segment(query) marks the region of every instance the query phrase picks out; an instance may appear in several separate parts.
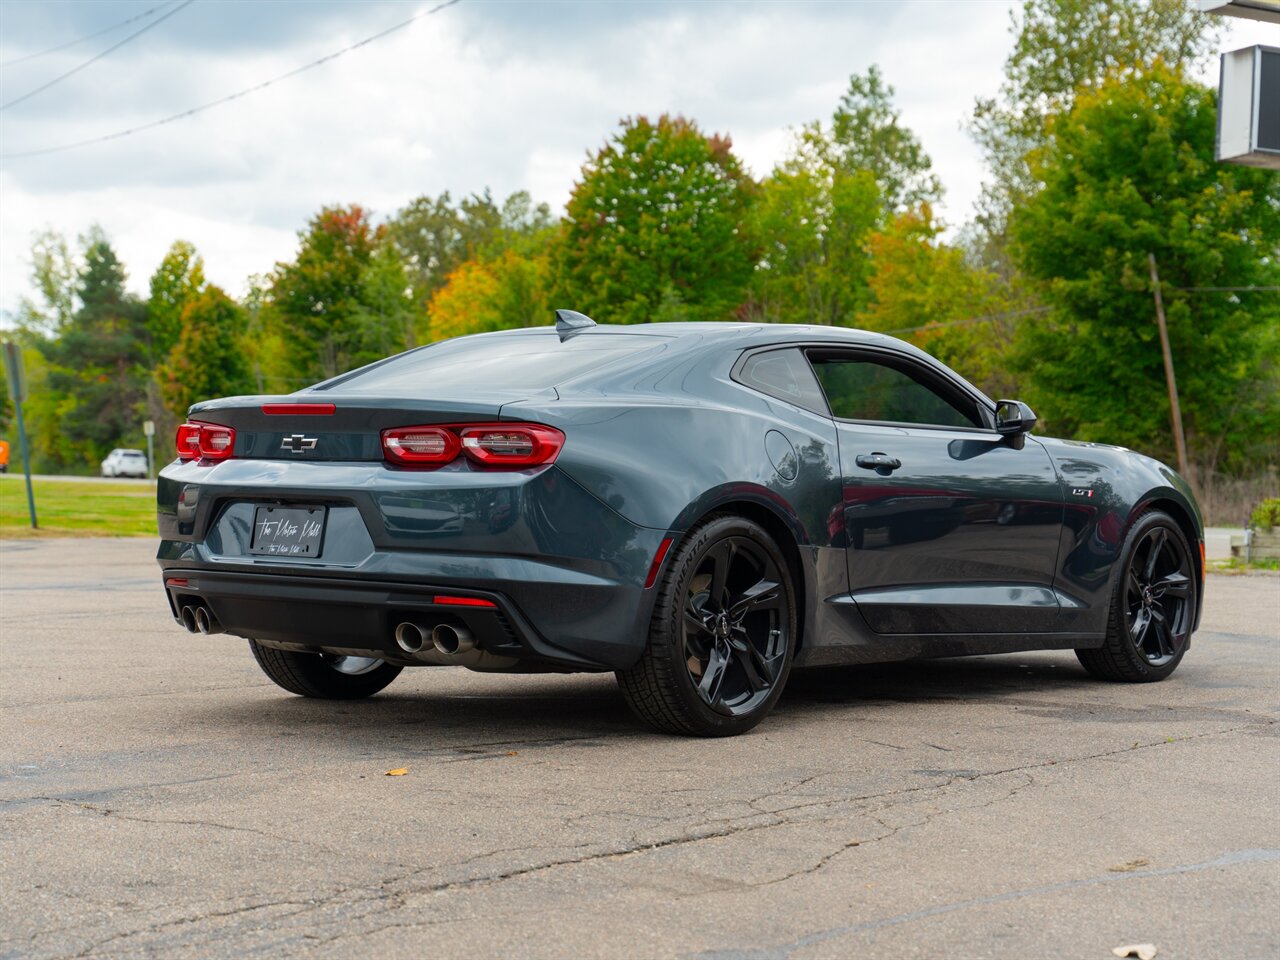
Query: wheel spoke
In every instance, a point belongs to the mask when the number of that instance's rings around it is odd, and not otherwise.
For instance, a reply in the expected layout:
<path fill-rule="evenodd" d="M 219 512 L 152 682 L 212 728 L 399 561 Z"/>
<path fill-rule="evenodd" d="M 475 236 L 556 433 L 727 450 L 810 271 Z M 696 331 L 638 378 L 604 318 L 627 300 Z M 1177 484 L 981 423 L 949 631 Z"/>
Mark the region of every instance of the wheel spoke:
<path fill-rule="evenodd" d="M 742 593 L 736 596 L 729 608 L 728 612 L 731 619 L 738 620 L 753 610 L 775 608 L 779 606 L 780 596 L 779 583 L 766 579 L 761 579 Z"/>
<path fill-rule="evenodd" d="M 1158 599 L 1166 596 L 1180 598 L 1188 598 L 1191 588 L 1191 579 L 1181 572 L 1175 572 L 1152 584 L 1153 595 Z"/>
<path fill-rule="evenodd" d="M 1142 608 L 1135 615 L 1132 623 L 1130 627 L 1130 634 L 1136 646 L 1141 648 L 1151 621 L 1149 613 L 1146 608 Z"/>
<path fill-rule="evenodd" d="M 1168 537 L 1167 531 L 1162 527 L 1156 527 L 1151 536 L 1151 545 L 1144 571 L 1144 579 L 1149 584 L 1154 580 L 1157 563 L 1160 555 L 1163 551 Z"/>
<path fill-rule="evenodd" d="M 731 641 L 735 658 L 741 666 L 753 692 L 759 692 L 771 686 L 775 678 L 772 664 L 747 637 L 744 635 Z"/>
<path fill-rule="evenodd" d="M 724 610 L 727 605 L 727 580 L 729 571 L 737 552 L 737 548 L 732 539 L 726 539 L 714 547 L 707 555 L 713 565 L 711 584 L 709 590 L 709 604 L 713 610 Z"/>
<path fill-rule="evenodd" d="M 715 708 L 721 699 L 721 692 L 727 671 L 728 661 L 724 645 L 717 643 L 712 647 L 706 668 L 698 688 L 699 693 L 709 705 Z"/>
<path fill-rule="evenodd" d="M 1172 656 L 1174 653 L 1174 643 L 1171 631 L 1168 622 L 1162 618 L 1155 625 L 1155 630 L 1158 646 L 1160 656 Z"/>
<path fill-rule="evenodd" d="M 1132 566 L 1128 573 L 1128 587 L 1130 593 L 1140 598 L 1142 594 L 1142 585 L 1138 578 L 1136 571 Z"/>

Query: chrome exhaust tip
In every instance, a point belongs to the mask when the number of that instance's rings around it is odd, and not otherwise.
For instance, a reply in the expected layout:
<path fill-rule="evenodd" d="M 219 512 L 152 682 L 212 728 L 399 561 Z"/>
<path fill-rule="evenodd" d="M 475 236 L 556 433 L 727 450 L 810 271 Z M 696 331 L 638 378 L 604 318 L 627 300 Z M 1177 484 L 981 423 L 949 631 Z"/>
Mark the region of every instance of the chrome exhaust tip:
<path fill-rule="evenodd" d="M 430 636 L 433 647 L 440 653 L 450 656 L 466 653 L 476 649 L 476 644 L 473 635 L 465 628 L 442 623 L 432 629 Z"/>
<path fill-rule="evenodd" d="M 394 637 L 399 648 L 406 653 L 412 655 L 421 652 L 428 638 L 426 631 L 414 623 L 408 622 L 402 622 L 395 628 Z"/>
<path fill-rule="evenodd" d="M 207 607 L 199 606 L 194 609 L 194 621 L 196 630 L 201 634 L 206 635 L 218 634 L 223 632 L 222 628 L 216 618 Z"/>
<path fill-rule="evenodd" d="M 184 628 L 189 632 L 193 634 L 199 632 L 197 625 L 195 613 L 196 608 L 190 605 L 186 605 L 180 608 L 179 615 L 179 621 Z"/>

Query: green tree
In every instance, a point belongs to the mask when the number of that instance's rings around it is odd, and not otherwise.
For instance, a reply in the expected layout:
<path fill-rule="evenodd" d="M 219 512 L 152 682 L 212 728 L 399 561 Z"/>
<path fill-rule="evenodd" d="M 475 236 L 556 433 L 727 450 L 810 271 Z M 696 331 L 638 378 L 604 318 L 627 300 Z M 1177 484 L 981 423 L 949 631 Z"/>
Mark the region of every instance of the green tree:
<path fill-rule="evenodd" d="M 868 281 L 871 299 L 856 321 L 860 328 L 888 333 L 906 339 L 948 364 L 993 397 L 1018 397 L 1022 381 L 1006 362 L 1022 319 L 1035 314 L 1035 302 L 1025 284 L 1010 281 L 993 270 L 969 262 L 960 248 L 939 241 L 940 228 L 927 204 L 918 211 L 903 213 L 866 239 L 872 271 Z"/>
<path fill-rule="evenodd" d="M 76 291 L 79 281 L 80 267 L 65 238 L 55 231 L 45 230 L 35 235 L 32 242 L 30 263 L 32 284 L 41 296 L 38 303 L 24 296 L 20 302 L 18 313 L 18 326 L 39 335 L 55 336 L 69 324 L 76 308 Z"/>
<path fill-rule="evenodd" d="M 599 321 L 631 323 L 668 319 L 720 320 L 732 317 L 744 301 L 755 255 L 744 227 L 755 186 L 733 153 L 728 137 L 704 135 L 692 121 L 663 114 L 655 123 L 641 116 L 624 120 L 619 131 L 587 162 L 569 200 L 562 242 L 557 245 L 557 293 L 563 306 L 594 314 Z"/>
<path fill-rule="evenodd" d="M 125 291 L 125 270 L 104 234 L 96 228 L 84 239 L 84 262 L 75 296 L 80 305 L 55 339 L 46 339 L 40 344 L 49 366 L 42 395 L 32 404 L 33 444 L 46 467 L 56 469 L 91 469 L 115 444 L 140 441 L 148 372 L 144 304 Z"/>
<path fill-rule="evenodd" d="M 893 102 L 894 88 L 885 83 L 878 66 L 873 64 L 864 76 L 852 74 L 848 89 L 834 112 L 830 128 L 824 128 L 820 122 L 811 123 L 802 130 L 801 150 L 813 154 L 819 165 L 850 174 L 866 171 L 874 178 L 885 211 L 889 214 L 915 208 L 925 203 L 936 203 L 942 196 L 941 182 L 933 172 L 931 160 L 913 132 L 901 123 L 901 114 Z"/>
<path fill-rule="evenodd" d="M 491 258 L 510 248 L 526 246 L 531 237 L 545 235 L 553 220 L 547 204 L 534 204 L 528 192 L 515 192 L 498 205 L 487 188 L 483 193 L 473 195 L 454 205 L 448 191 L 435 198 L 424 196 L 416 199 L 395 214 L 387 225 L 390 238 L 399 252 L 413 289 L 413 302 L 420 307 L 426 304 L 454 270 L 470 258 Z"/>
<path fill-rule="evenodd" d="M 241 346 L 247 323 L 245 312 L 218 287 L 209 285 L 187 303 L 180 319 L 180 336 L 158 374 L 166 405 L 177 419 L 181 419 L 192 404 L 202 400 L 251 392 L 253 388 L 252 376 Z"/>
<path fill-rule="evenodd" d="M 166 358 L 177 342 L 181 333 L 181 319 L 187 306 L 206 289 L 203 260 L 190 242 L 178 239 L 172 245 L 150 279 L 150 295 L 147 305 L 147 324 L 153 355 L 158 359 Z"/>
<path fill-rule="evenodd" d="M 816 120 L 798 131 L 789 157 L 764 181 L 752 222 L 752 234 L 758 238 L 761 253 L 753 279 L 749 316 L 776 321 L 848 325 L 869 302 L 872 265 L 867 245 L 872 232 L 884 226 L 896 214 L 928 204 L 941 196 L 941 184 L 931 171 L 931 161 L 912 131 L 901 123 L 900 113 L 892 102 L 893 88 L 885 84 L 878 68 L 873 65 L 864 76 L 854 75 L 828 126 Z"/>
<path fill-rule="evenodd" d="M 1268 292 L 1214 293 L 1203 288 L 1280 285 L 1280 174 L 1214 162 L 1216 118 L 1214 92 L 1187 81 L 1179 71 L 1158 63 L 1140 73 L 1125 72 L 1077 96 L 1071 111 L 1051 120 L 1048 141 L 1030 156 L 1030 171 L 1044 187 L 1013 214 L 1011 225 L 1016 261 L 1027 274 L 1043 282 L 1055 320 L 1026 322 L 1020 346 L 1021 363 L 1033 377 L 1027 393 L 1059 430 L 1082 439 L 1117 442 L 1169 458 L 1172 450 L 1170 419 L 1147 260 L 1153 253 L 1159 266 L 1191 457 L 1206 465 L 1237 469 L 1274 457 L 1280 298 Z"/>
<path fill-rule="evenodd" d="M 761 254 L 752 279 L 752 298 L 748 314 L 754 319 L 782 322 L 849 325 L 868 299 L 871 264 L 864 244 L 881 219 L 883 205 L 874 177 L 869 171 L 834 168 L 801 154 L 774 171 L 763 183 L 752 221 L 752 232 L 759 238 Z"/>
<path fill-rule="evenodd" d="M 1216 48 L 1216 20 L 1183 0 L 1024 0 L 1020 14 L 1012 13 L 1010 28 L 1016 39 L 1004 66 L 1005 80 L 997 97 L 978 99 L 969 129 L 985 154 L 993 180 L 985 187 L 980 207 L 980 221 L 985 232 L 1000 248 L 1006 220 L 1012 207 L 1036 190 L 1036 180 L 1027 162 L 1028 153 L 1045 142 L 1048 118 L 1069 110 L 1079 92 L 1095 91 L 1109 76 L 1133 75 L 1157 60 L 1174 67 L 1189 67 Z"/>
<path fill-rule="evenodd" d="M 322 379 L 404 348 L 410 338 L 412 323 L 409 282 L 398 257 L 381 251 L 387 242 L 385 229 L 374 227 L 363 207 L 355 206 L 323 209 L 300 234 L 300 249 L 294 262 L 278 264 L 270 280 L 268 296 L 273 329 L 279 334 L 288 357 L 288 377 L 301 382 Z"/>
<path fill-rule="evenodd" d="M 486 259 L 471 259 L 460 264 L 433 297 L 428 308 L 430 337 L 436 340 L 472 333 L 549 323 L 552 312 L 549 290 L 550 268 L 547 256 L 531 257 L 508 250 L 498 256 Z"/>

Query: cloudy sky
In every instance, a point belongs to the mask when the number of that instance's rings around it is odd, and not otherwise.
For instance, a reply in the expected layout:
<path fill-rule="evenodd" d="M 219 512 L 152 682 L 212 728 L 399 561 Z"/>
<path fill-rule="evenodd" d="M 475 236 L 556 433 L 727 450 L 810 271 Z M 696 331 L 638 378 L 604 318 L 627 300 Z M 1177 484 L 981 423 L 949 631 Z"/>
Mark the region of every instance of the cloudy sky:
<path fill-rule="evenodd" d="M 197 244 L 211 279 L 238 296 L 250 274 L 265 273 L 296 250 L 296 232 L 321 205 L 358 202 L 384 217 L 421 194 L 527 191 L 561 209 L 587 152 L 599 146 L 623 115 L 683 112 L 709 131 L 728 133 L 754 174 L 765 174 L 785 152 L 791 127 L 830 114 L 851 74 L 877 62 L 896 91 L 905 121 L 920 136 L 948 190 L 943 216 L 954 225 L 968 218 L 982 178 L 981 159 L 961 128 L 976 96 L 996 92 L 1007 50 L 1010 3 L 999 0 L 894 0 L 890 2 L 558 2 L 554 0 L 465 0 L 313 70 L 190 118 L 111 141 L 38 156 L 0 159 L 0 311 L 10 312 L 29 291 L 27 258 L 32 233 L 48 227 L 74 237 L 96 221 L 108 232 L 129 269 L 131 287 L 139 292 L 171 241 L 181 237 Z M 271 79 L 432 8 L 417 0 L 198 0 L 180 8 L 182 0 L 1 0 L 0 5 L 0 104 L 7 105 L 153 22 L 154 27 L 49 89 L 0 109 L 0 154 L 17 154 L 77 142 L 153 121 Z M 1242 22 L 1223 47 L 1280 41 L 1280 28 Z M 152 15 L 43 56 L 30 56 L 158 8 Z"/>

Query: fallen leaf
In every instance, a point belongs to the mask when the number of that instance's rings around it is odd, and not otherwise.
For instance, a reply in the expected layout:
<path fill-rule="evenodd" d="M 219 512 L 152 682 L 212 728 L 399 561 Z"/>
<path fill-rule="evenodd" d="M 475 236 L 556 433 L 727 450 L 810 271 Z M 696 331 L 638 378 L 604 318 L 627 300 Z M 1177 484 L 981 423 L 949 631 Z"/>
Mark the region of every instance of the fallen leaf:
<path fill-rule="evenodd" d="M 408 775 L 408 768 L 396 768 L 386 772 L 386 776 L 391 776 L 395 777 Z"/>
<path fill-rule="evenodd" d="M 518 755 L 518 751 L 512 750 L 513 751 L 509 751 L 505 754 L 508 756 L 516 756 Z"/>
<path fill-rule="evenodd" d="M 1140 858 L 1125 863 L 1116 865 L 1108 868 L 1109 872 L 1115 872 L 1119 873 L 1128 872 L 1132 872 L 1136 870 L 1149 865 L 1150 861 L 1145 858 Z"/>
<path fill-rule="evenodd" d="M 1140 960 L 1153 960 L 1158 950 L 1154 944 L 1146 943 L 1116 947 L 1112 949 L 1112 953 L 1119 958 L 1136 957 Z"/>

